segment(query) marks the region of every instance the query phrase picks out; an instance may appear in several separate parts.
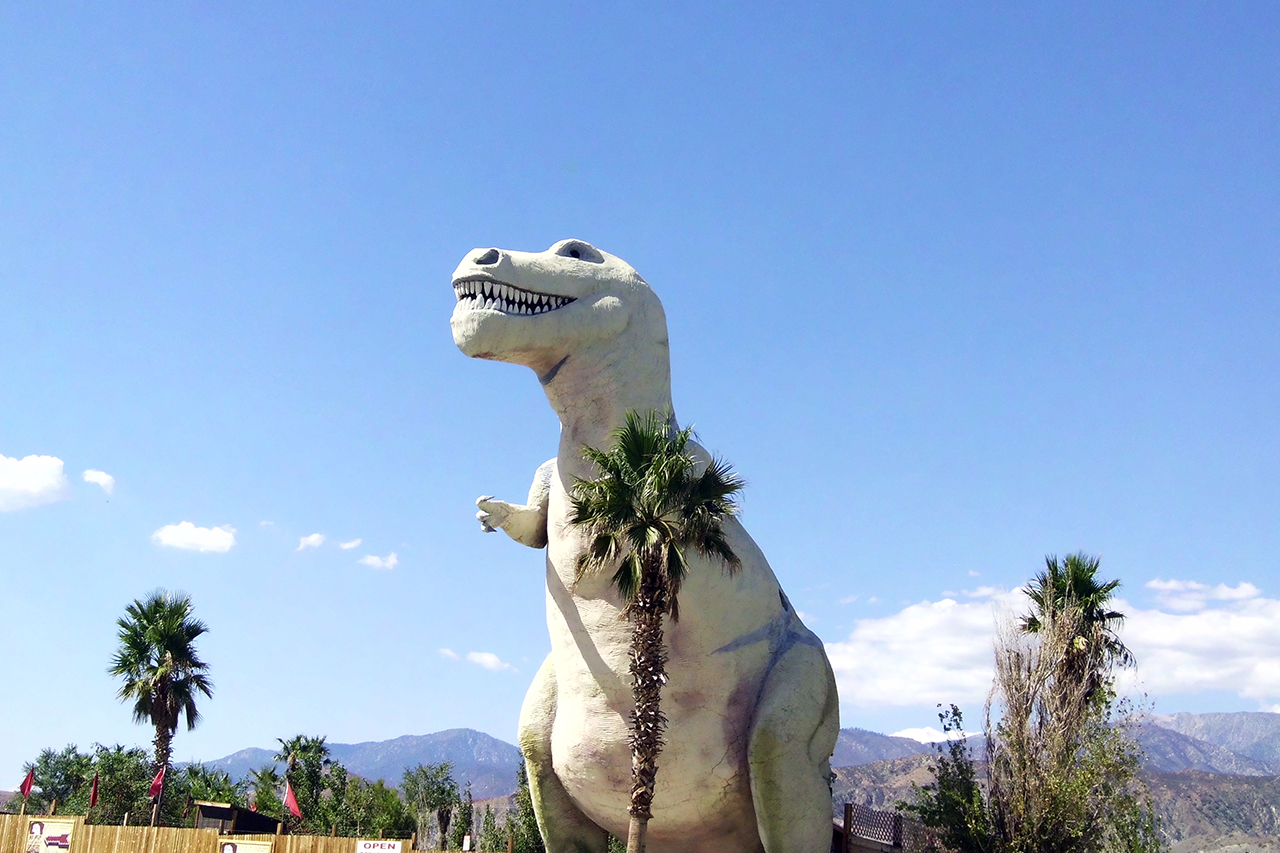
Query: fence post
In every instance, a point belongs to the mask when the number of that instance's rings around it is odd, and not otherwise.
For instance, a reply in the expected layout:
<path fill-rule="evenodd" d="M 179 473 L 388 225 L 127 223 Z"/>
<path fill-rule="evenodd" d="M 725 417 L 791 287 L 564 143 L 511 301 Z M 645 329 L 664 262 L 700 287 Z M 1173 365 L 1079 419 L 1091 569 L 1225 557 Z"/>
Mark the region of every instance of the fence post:
<path fill-rule="evenodd" d="M 844 823 L 842 853 L 850 853 L 852 842 L 853 803 L 844 803 Z"/>

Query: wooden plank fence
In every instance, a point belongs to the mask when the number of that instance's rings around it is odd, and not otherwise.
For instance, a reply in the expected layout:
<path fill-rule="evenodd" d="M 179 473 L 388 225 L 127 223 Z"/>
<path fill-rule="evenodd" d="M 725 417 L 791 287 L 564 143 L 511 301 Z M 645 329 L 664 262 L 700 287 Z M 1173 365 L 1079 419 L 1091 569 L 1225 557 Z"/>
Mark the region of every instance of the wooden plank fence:
<path fill-rule="evenodd" d="M 272 853 L 354 853 L 357 839 L 345 837 L 290 835 L 219 835 L 218 830 L 139 826 L 85 825 L 83 817 L 59 816 L 50 820 L 74 821 L 68 853 L 218 853 L 220 841 L 272 841 Z M 27 853 L 27 822 L 34 816 L 0 815 L 0 853 Z M 407 852 L 413 847 L 410 839 L 402 839 L 402 850 Z M 54 853 L 43 850 L 39 853 Z"/>

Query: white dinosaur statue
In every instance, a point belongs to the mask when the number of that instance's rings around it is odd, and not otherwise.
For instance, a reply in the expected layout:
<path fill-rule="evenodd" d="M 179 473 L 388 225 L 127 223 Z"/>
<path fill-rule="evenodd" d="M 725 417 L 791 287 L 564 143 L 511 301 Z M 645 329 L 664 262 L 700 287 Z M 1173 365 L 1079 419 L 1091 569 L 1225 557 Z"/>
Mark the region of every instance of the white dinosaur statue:
<path fill-rule="evenodd" d="M 574 581 L 576 562 L 586 543 L 582 533 L 567 523 L 573 478 L 595 476 L 582 454 L 584 445 L 605 448 L 629 411 L 671 410 L 669 347 L 665 316 L 657 295 L 629 264 L 582 241 L 564 240 L 541 254 L 476 248 L 460 263 L 452 278 L 457 300 L 451 322 L 455 343 L 468 356 L 525 364 L 535 371 L 562 425 L 558 456 L 539 467 L 525 505 L 482 497 L 477 516 L 486 532 L 502 529 L 515 541 L 547 552 L 547 614 L 552 650 L 538 672 L 522 707 L 519 729 L 537 819 L 549 853 L 605 853 L 607 832 L 626 839 L 632 778 L 628 730 L 633 703 L 628 663 L 630 628 L 607 573 Z M 839 729 L 837 687 L 822 645 L 792 609 L 765 557 L 737 520 L 729 520 L 726 533 L 742 567 L 731 575 L 719 564 L 693 553 L 680 596 L 680 621 L 665 624 L 669 678 L 660 698 L 668 722 L 646 845 L 655 853 L 826 853 L 832 838 L 829 761 Z M 700 459 L 710 458 L 691 443 Z"/>

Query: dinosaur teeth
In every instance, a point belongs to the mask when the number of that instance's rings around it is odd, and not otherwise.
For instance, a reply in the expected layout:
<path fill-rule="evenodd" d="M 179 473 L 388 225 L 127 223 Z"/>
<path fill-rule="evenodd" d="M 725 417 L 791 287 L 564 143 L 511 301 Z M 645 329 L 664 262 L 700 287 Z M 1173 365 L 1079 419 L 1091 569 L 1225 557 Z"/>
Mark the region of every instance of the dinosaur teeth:
<path fill-rule="evenodd" d="M 454 282 L 453 287 L 457 301 L 472 300 L 476 308 L 485 308 L 517 316 L 534 316 L 558 309 L 575 301 L 575 298 L 526 290 L 505 283 L 484 279 L 472 279 Z"/>

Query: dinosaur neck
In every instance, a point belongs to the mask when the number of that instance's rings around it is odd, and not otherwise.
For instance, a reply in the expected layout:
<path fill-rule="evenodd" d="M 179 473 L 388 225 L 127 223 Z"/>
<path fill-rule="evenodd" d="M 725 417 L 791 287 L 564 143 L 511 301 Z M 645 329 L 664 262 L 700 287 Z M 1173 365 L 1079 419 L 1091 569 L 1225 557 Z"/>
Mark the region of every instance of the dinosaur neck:
<path fill-rule="evenodd" d="M 623 426 L 628 411 L 643 412 L 672 409 L 668 347 L 664 334 L 661 340 L 642 345 L 623 339 L 575 353 L 562 362 L 548 381 L 544 373 L 543 386 L 549 401 L 561 421 L 561 437 L 558 457 L 562 472 L 583 476 L 590 475 L 581 457 L 583 446 L 606 448 L 611 442 L 614 431 Z"/>

